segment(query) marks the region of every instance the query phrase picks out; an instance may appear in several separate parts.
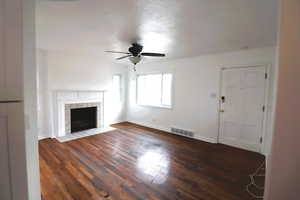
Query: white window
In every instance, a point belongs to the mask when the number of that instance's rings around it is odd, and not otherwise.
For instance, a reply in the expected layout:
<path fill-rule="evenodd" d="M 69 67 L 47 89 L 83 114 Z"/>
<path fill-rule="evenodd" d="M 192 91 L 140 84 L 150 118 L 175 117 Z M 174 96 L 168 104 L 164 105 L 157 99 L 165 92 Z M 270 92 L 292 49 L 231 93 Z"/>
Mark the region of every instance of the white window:
<path fill-rule="evenodd" d="M 137 78 L 137 103 L 141 105 L 145 105 L 171 108 L 172 106 L 172 74 L 168 73 L 163 73 L 161 74 L 152 74 L 138 75 Z"/>
<path fill-rule="evenodd" d="M 113 91 L 114 99 L 117 101 L 121 101 L 121 94 L 122 90 L 121 85 L 121 75 L 117 74 L 119 75 L 114 75 L 113 78 Z"/>

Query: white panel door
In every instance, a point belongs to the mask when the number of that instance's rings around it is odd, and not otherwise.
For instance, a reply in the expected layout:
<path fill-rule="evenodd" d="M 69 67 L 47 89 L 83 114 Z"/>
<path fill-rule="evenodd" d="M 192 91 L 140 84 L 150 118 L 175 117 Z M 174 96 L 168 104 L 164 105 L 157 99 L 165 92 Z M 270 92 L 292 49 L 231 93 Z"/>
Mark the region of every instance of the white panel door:
<path fill-rule="evenodd" d="M 23 99 L 23 76 L 22 63 L 23 59 L 22 50 L 23 49 L 22 44 L 23 40 L 22 39 L 22 0 L 0 0 L 0 101 L 13 100 L 19 100 Z"/>
<path fill-rule="evenodd" d="M 264 112 L 263 110 L 265 101 L 265 92 L 266 80 L 265 76 L 266 72 L 266 67 L 248 67 L 246 68 L 234 68 L 222 70 L 222 79 L 220 111 L 220 127 L 219 142 L 225 144 L 249 150 L 259 152 L 261 148 L 261 139 L 263 130 Z"/>
<path fill-rule="evenodd" d="M 25 137 L 24 114 L 24 108 L 23 103 L 7 103 L 7 114 L 8 120 L 7 126 L 8 132 L 9 156 L 11 176 L 11 190 L 13 195 L 12 198 L 14 200 L 28 200 L 28 186 L 26 158 L 26 151 L 25 142 L 26 138 Z"/>
<path fill-rule="evenodd" d="M 5 89 L 6 91 L 5 85 L 6 77 L 5 73 L 4 56 L 4 0 L 0 0 L 0 101 L 2 100 L 6 100 L 7 96 L 6 95 Z"/>
<path fill-rule="evenodd" d="M 10 176 L 9 165 L 8 144 L 8 127 L 7 129 L 8 121 L 7 112 L 6 108 L 6 104 L 0 104 L 0 199 L 6 200 L 10 200 L 11 199 Z"/>
<path fill-rule="evenodd" d="M 5 17 L 5 36 L 4 34 L 5 42 L 5 57 L 6 87 L 6 96 L 8 100 L 22 100 L 23 98 L 23 38 L 23 23 L 22 25 L 23 18 L 23 12 L 22 10 L 24 2 L 23 0 L 5 0 L 5 11 L 4 9 Z"/>
<path fill-rule="evenodd" d="M 23 116 L 23 103 L 0 103 L 0 200 L 28 200 L 27 181 L 27 174 L 25 140 Z"/>

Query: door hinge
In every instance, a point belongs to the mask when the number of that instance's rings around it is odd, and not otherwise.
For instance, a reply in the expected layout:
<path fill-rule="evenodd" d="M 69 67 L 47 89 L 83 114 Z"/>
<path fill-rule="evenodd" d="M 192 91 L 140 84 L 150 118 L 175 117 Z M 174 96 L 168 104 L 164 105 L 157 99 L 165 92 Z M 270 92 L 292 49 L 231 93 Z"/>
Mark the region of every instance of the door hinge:
<path fill-rule="evenodd" d="M 260 144 L 262 144 L 263 140 L 262 136 L 261 138 L 260 136 Z"/>
<path fill-rule="evenodd" d="M 265 79 L 268 79 L 268 75 L 269 74 L 265 73 Z"/>

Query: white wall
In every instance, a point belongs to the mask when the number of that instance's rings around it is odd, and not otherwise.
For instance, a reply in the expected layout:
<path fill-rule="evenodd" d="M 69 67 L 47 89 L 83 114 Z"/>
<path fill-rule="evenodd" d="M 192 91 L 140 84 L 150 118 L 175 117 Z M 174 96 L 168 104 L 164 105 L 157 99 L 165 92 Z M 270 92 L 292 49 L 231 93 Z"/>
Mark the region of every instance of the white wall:
<path fill-rule="evenodd" d="M 35 26 L 35 0 L 29 0 L 23 3 L 23 19 L 23 62 L 24 100 L 25 127 L 26 139 L 26 164 L 27 170 L 28 188 L 28 200 L 41 200 L 40 181 L 40 175 L 38 146 L 37 115 L 37 72 L 36 59 Z M 19 195 L 15 195 L 15 198 L 21 197 L 18 199 L 27 199 L 24 195 L 27 195 L 21 191 L 17 191 Z M 12 158 L 16 160 L 21 160 L 21 158 L 16 157 Z M 17 139 L 20 143 L 21 137 Z M 17 181 L 21 181 L 20 177 Z M 19 167 L 23 167 L 20 164 Z"/>
<path fill-rule="evenodd" d="M 37 72 L 38 76 L 37 83 L 37 90 L 38 96 L 37 100 L 38 104 L 37 108 L 38 112 L 38 122 L 37 126 L 39 135 L 39 138 L 44 138 L 48 137 L 50 130 L 50 126 L 49 119 L 50 121 L 49 112 L 50 114 L 49 106 L 48 85 L 48 77 L 47 72 L 48 74 L 47 62 L 46 58 L 47 54 L 47 52 L 43 50 L 38 50 L 36 60 L 37 58 L 36 64 L 37 62 Z"/>
<path fill-rule="evenodd" d="M 122 84 L 124 88 L 127 73 L 127 69 L 125 66 L 111 62 L 111 59 L 103 58 L 94 53 L 88 52 L 62 52 L 39 50 L 37 59 L 39 71 L 39 106 L 41 118 L 39 125 L 40 138 L 51 137 L 54 129 L 53 118 L 53 95 L 55 91 L 60 90 L 106 90 L 107 92 L 105 96 L 105 125 L 125 120 L 125 91 L 123 90 L 122 97 L 123 101 L 118 103 L 112 100 L 111 94 L 112 84 L 112 78 L 114 74 L 122 74 Z"/>
<path fill-rule="evenodd" d="M 143 62 L 137 66 L 137 73 L 146 73 L 153 72 L 170 71 L 174 73 L 174 104 L 173 109 L 156 108 L 150 107 L 140 106 L 136 104 L 136 95 L 135 74 L 131 69 L 128 79 L 128 94 L 127 117 L 128 121 L 164 130 L 169 131 L 171 127 L 176 127 L 194 131 L 197 139 L 213 142 L 217 142 L 218 132 L 218 100 L 220 80 L 220 73 L 221 67 L 227 67 L 263 64 L 271 65 L 270 81 L 273 86 L 273 79 L 275 56 L 276 48 L 264 48 L 262 49 L 257 49 L 227 53 L 211 55 L 189 58 L 143 64 Z M 273 96 L 273 87 L 271 87 L 269 92 L 270 98 L 269 105 L 267 105 L 268 117 L 268 124 L 265 141 L 266 141 L 264 152 L 268 153 L 270 148 L 271 128 L 271 123 Z"/>

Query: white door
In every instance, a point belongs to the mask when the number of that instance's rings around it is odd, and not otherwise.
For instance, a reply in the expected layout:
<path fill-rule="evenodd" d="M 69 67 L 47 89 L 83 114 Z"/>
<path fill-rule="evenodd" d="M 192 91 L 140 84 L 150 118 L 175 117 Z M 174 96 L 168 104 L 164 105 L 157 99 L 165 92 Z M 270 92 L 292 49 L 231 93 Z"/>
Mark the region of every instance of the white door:
<path fill-rule="evenodd" d="M 27 200 L 28 198 L 28 194 L 27 175 L 26 154 L 24 127 L 24 123 L 23 118 L 24 112 L 23 103 L 0 103 L 0 200 L 20 200 L 18 199 Z"/>
<path fill-rule="evenodd" d="M 260 152 L 262 139 L 264 115 L 265 105 L 264 107 L 265 99 L 266 77 L 266 67 L 246 67 L 244 68 L 231 68 L 222 70 L 222 75 L 220 109 L 220 125 L 219 142 L 225 144 L 253 151 Z"/>
<path fill-rule="evenodd" d="M 11 198 L 11 194 L 10 183 L 11 185 L 10 178 L 9 164 L 8 143 L 8 129 L 7 127 L 8 123 L 8 119 L 6 107 L 6 104 L 1 104 L 0 102 L 0 178 L 0 199 L 6 200 L 10 200 Z"/>
<path fill-rule="evenodd" d="M 22 53 L 23 45 L 22 46 L 23 38 L 23 28 L 22 24 L 23 14 L 22 8 L 23 0 L 0 0 L 0 101 L 15 100 L 19 100 L 23 99 L 23 71 L 22 67 L 23 57 Z"/>
<path fill-rule="evenodd" d="M 6 100 L 7 96 L 6 95 L 6 86 L 5 88 L 6 82 L 5 66 L 4 57 L 5 53 L 4 52 L 5 48 L 4 41 L 4 21 L 5 17 L 4 12 L 4 0 L 0 0 L 0 101 L 2 100 Z"/>

